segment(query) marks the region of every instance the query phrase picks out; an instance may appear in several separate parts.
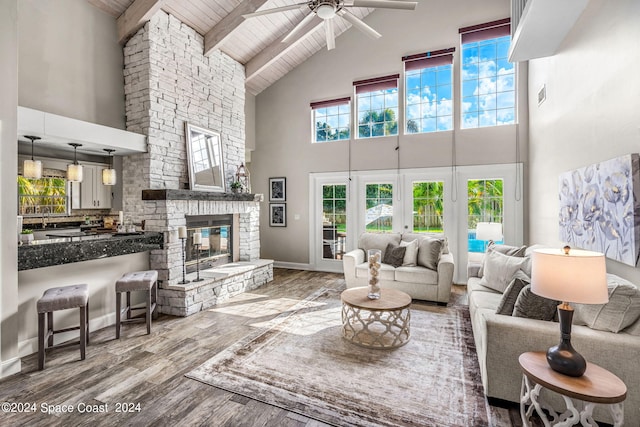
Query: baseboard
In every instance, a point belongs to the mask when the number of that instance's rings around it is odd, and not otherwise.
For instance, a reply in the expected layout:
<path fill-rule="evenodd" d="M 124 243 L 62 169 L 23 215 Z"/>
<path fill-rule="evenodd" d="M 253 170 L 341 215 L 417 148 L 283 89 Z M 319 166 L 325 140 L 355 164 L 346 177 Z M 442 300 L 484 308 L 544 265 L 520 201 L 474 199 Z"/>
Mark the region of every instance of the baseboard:
<path fill-rule="evenodd" d="M 91 319 L 89 323 L 89 331 L 95 331 L 110 326 L 114 326 L 114 340 L 115 338 L 115 312 L 100 317 Z M 38 352 L 38 337 L 34 337 L 19 342 L 18 345 L 19 358 L 24 357 Z M 71 331 L 59 334 L 55 334 L 54 340 L 54 344 L 56 344 L 70 340 L 77 340 L 79 332 L 77 331 Z"/>
<path fill-rule="evenodd" d="M 292 269 L 297 270 L 303 270 L 314 271 L 313 265 L 309 264 L 298 263 L 286 262 L 274 261 L 273 265 L 275 269 L 276 268 Z"/>
<path fill-rule="evenodd" d="M 0 377 L 4 378 L 11 375 L 21 372 L 21 361 L 20 357 L 16 357 L 3 362 L 0 366 L 0 373 L 1 371 Z"/>

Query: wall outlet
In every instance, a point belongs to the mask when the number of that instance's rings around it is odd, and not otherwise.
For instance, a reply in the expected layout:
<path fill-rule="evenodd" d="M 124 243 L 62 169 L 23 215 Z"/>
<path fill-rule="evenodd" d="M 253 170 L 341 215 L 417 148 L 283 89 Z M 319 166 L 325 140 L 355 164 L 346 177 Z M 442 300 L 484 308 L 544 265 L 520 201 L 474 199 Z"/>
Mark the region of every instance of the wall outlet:
<path fill-rule="evenodd" d="M 538 101 L 538 106 L 540 106 L 546 99 L 546 86 L 544 83 L 541 88 L 539 90 L 537 95 Z"/>

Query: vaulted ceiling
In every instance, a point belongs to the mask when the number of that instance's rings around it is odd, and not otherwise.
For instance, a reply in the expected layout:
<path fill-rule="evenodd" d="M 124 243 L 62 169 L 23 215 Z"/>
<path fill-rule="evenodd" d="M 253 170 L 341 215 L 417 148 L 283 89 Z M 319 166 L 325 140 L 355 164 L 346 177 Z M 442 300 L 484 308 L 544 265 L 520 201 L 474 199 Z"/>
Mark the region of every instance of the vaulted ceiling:
<path fill-rule="evenodd" d="M 300 8 L 246 19 L 241 15 L 256 11 L 294 5 L 302 0 L 98 0 L 86 0 L 91 4 L 117 18 L 119 37 L 122 44 L 149 19 L 154 13 L 161 10 L 171 14 L 203 35 L 205 40 L 204 54 L 219 49 L 245 66 L 247 91 L 258 94 L 321 49 L 325 48 L 327 41 L 325 34 L 325 21 L 315 16 L 293 37 L 285 43 L 281 40 L 308 15 L 309 9 Z M 343 19 L 334 19 L 334 32 L 336 36 L 349 29 L 352 25 Z M 349 9 L 357 18 L 363 18 L 375 9 L 358 7 Z"/>

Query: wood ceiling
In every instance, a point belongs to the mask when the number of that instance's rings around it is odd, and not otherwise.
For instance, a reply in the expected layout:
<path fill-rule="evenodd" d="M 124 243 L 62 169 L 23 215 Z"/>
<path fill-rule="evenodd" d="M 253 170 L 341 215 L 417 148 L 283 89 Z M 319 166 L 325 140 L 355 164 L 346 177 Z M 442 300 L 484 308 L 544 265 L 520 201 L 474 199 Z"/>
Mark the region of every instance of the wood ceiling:
<path fill-rule="evenodd" d="M 294 10 L 244 19 L 241 14 L 299 3 L 304 0 L 105 0 L 87 0 L 92 5 L 117 18 L 119 38 L 122 43 L 149 20 L 154 13 L 161 10 L 171 14 L 205 37 L 205 54 L 218 49 L 244 65 L 246 72 L 246 89 L 254 95 L 261 92 L 318 51 L 325 48 L 326 42 L 324 23 L 320 18 L 316 17 L 292 40 L 286 43 L 280 42 L 309 12 L 305 10 Z M 352 26 L 340 18 L 334 20 L 336 37 Z M 350 10 L 359 18 L 363 18 L 375 9 L 365 8 L 354 8 Z"/>

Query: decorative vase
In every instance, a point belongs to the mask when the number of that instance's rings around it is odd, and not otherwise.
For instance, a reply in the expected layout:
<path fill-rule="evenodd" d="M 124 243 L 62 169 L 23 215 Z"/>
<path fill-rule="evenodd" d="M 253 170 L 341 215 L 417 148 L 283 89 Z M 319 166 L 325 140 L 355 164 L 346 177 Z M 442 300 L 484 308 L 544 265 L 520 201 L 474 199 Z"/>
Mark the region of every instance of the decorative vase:
<path fill-rule="evenodd" d="M 21 242 L 25 244 L 29 244 L 34 240 L 34 236 L 31 232 L 30 234 L 21 234 Z"/>
<path fill-rule="evenodd" d="M 368 252 L 368 262 L 369 266 L 368 273 L 368 298 L 373 299 L 379 299 L 380 297 L 379 275 L 380 271 L 382 256 L 382 251 L 378 249 L 369 249 Z"/>

